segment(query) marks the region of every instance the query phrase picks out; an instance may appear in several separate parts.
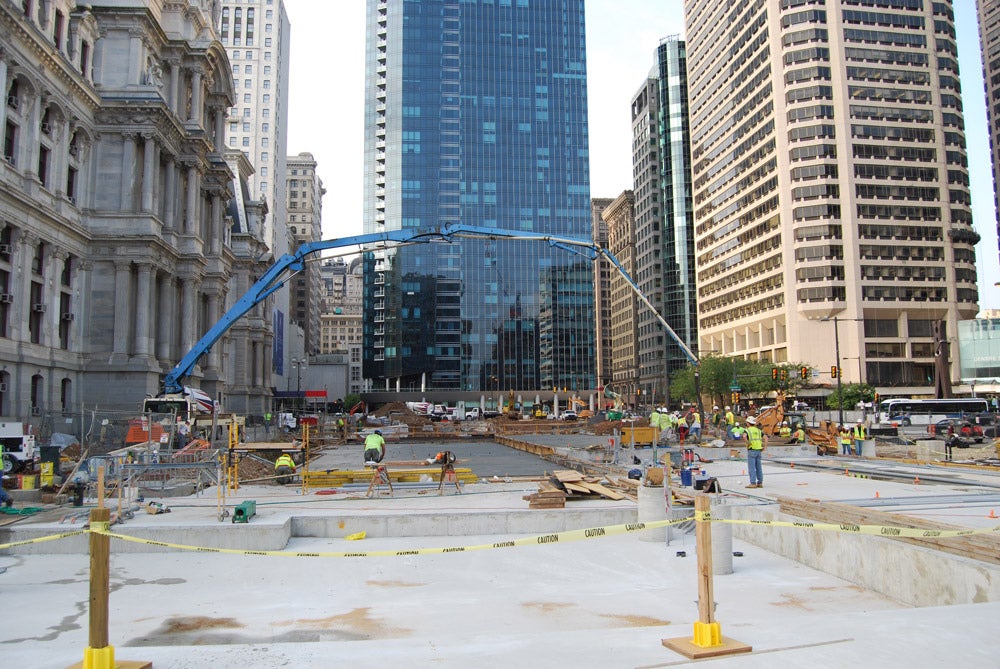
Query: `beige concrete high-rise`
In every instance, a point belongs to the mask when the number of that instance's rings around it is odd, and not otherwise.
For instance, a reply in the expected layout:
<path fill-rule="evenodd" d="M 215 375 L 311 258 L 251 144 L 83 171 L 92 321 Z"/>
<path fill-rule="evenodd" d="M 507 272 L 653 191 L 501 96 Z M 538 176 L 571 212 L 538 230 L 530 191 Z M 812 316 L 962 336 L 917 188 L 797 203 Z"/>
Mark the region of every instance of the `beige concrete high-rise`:
<path fill-rule="evenodd" d="M 838 338 L 843 382 L 856 382 L 859 371 L 885 394 L 924 394 L 932 391 L 935 354 L 933 323 L 944 319 L 951 360 L 957 360 L 957 321 L 974 317 L 978 309 L 974 244 L 980 239 L 973 229 L 952 3 L 914 0 L 686 0 L 686 12 L 700 349 L 764 360 L 802 362 L 819 371 L 812 385 L 830 385 Z M 958 381 L 958 365 L 952 365 L 952 381 Z"/>
<path fill-rule="evenodd" d="M 288 229 L 293 241 L 293 250 L 297 249 L 302 243 L 322 241 L 322 198 L 326 191 L 317 173 L 317 162 L 310 152 L 287 157 L 286 199 L 288 215 Z M 290 314 L 293 322 L 303 328 L 305 335 L 305 351 L 310 356 L 320 351 L 320 322 L 322 297 L 320 273 L 318 267 L 318 260 L 312 259 L 292 282 L 292 293 L 290 301 Z"/>
<path fill-rule="evenodd" d="M 978 22 L 985 88 L 987 115 L 994 182 L 994 194 L 995 210 L 1000 212 L 1000 0 L 976 0 L 978 15 Z M 998 240 L 1000 240 L 1000 216 L 997 220 Z"/>
<path fill-rule="evenodd" d="M 611 326 L 611 378 L 613 390 L 629 402 L 638 404 L 639 378 L 638 335 L 637 331 L 639 303 L 633 288 L 619 272 L 612 272 L 610 280 Z M 635 199 L 633 190 L 625 190 L 602 210 L 601 216 L 607 225 L 608 249 L 618 260 L 624 270 L 631 276 L 636 275 L 636 244 Z"/>

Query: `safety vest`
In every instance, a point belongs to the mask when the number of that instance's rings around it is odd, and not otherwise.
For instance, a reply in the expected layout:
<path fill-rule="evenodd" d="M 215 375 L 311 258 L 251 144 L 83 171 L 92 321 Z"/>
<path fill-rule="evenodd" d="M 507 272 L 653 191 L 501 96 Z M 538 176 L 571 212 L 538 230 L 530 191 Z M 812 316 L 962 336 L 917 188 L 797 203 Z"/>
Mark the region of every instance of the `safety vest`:
<path fill-rule="evenodd" d="M 856 440 L 865 440 L 866 436 L 866 431 L 864 425 L 854 426 L 853 432 L 854 438 Z"/>
<path fill-rule="evenodd" d="M 784 437 L 789 437 L 791 434 L 791 428 L 787 426 L 782 426 L 779 431 L 779 436 Z"/>
<path fill-rule="evenodd" d="M 275 463 L 275 468 L 284 466 L 289 467 L 294 469 L 295 465 L 293 460 L 289 454 L 283 454 L 278 457 Z"/>
<path fill-rule="evenodd" d="M 735 424 L 735 415 L 730 411 L 731 412 L 726 412 L 725 417 L 726 424 L 731 426 Z"/>
<path fill-rule="evenodd" d="M 804 431 L 802 428 L 798 428 L 795 432 L 795 438 L 797 442 L 802 443 L 806 442 L 806 436 Z"/>
<path fill-rule="evenodd" d="M 751 426 L 745 429 L 749 440 L 748 448 L 752 450 L 763 450 L 763 432 L 758 426 Z"/>
<path fill-rule="evenodd" d="M 372 449 L 381 451 L 384 446 L 384 438 L 380 435 L 371 432 L 366 438 L 364 444 L 365 451 Z"/>
<path fill-rule="evenodd" d="M 741 439 L 743 434 L 746 432 L 746 429 L 741 426 L 737 425 L 732 428 L 732 433 L 736 439 Z"/>
<path fill-rule="evenodd" d="M 691 416 L 691 418 L 689 422 L 691 426 L 696 426 L 700 427 L 701 423 L 701 418 L 699 412 L 694 412 Z"/>
<path fill-rule="evenodd" d="M 840 433 L 840 439 L 842 444 L 847 444 L 851 443 L 851 432 L 845 430 Z"/>

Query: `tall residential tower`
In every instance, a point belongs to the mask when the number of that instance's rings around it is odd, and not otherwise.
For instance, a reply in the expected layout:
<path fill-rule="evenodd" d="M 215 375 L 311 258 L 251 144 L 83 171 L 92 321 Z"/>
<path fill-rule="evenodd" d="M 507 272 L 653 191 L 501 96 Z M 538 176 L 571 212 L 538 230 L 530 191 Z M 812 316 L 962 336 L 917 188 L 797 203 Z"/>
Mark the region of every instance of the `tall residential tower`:
<path fill-rule="evenodd" d="M 831 384 L 831 368 L 840 357 L 844 382 L 864 381 L 897 394 L 929 393 L 934 383 L 935 323 L 944 320 L 951 360 L 957 360 L 957 321 L 974 317 L 979 309 L 974 246 L 980 238 L 973 228 L 954 21 L 950 0 L 685 0 L 701 351 L 765 360 L 803 362 L 821 371 L 816 383 Z M 957 381 L 958 365 L 952 365 L 952 381 Z"/>
<path fill-rule="evenodd" d="M 457 224 L 591 239 L 584 1 L 540 2 L 470 2 L 459 0 L 368 0 L 367 21 L 365 136 L 365 231 L 369 233 Z M 595 388 L 593 281 L 588 258 L 536 241 L 473 241 L 368 249 L 365 254 L 364 374 L 374 389 L 432 389 L 474 391 L 578 389 Z"/>

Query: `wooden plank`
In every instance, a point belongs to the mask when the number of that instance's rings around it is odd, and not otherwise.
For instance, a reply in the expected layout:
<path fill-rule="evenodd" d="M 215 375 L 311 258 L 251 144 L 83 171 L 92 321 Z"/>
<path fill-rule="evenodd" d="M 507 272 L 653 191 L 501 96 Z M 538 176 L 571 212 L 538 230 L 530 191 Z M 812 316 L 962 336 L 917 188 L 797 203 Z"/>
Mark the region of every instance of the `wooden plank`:
<path fill-rule="evenodd" d="M 932 530 L 961 530 L 969 528 L 892 513 L 834 503 L 791 499 L 778 497 L 781 512 L 798 517 L 825 523 L 885 526 Z M 978 534 L 968 536 L 937 539 L 933 538 L 885 537 L 893 540 L 995 564 L 1000 564 L 1000 537 L 993 534 Z"/>
<path fill-rule="evenodd" d="M 581 485 L 587 489 L 609 499 L 616 500 L 620 500 L 625 499 L 625 495 L 616 491 L 610 489 L 598 483 L 583 482 Z"/>
<path fill-rule="evenodd" d="M 552 483 L 548 481 L 543 481 L 538 483 L 539 491 L 545 491 L 562 492 L 559 488 Z"/>
<path fill-rule="evenodd" d="M 568 491 L 583 493 L 588 495 L 592 492 L 589 488 L 579 484 L 571 482 L 564 482 L 563 484 Z"/>
<path fill-rule="evenodd" d="M 583 480 L 584 478 L 583 474 L 574 470 L 557 470 L 552 473 L 559 481 L 564 483 L 569 482 L 575 482 Z"/>

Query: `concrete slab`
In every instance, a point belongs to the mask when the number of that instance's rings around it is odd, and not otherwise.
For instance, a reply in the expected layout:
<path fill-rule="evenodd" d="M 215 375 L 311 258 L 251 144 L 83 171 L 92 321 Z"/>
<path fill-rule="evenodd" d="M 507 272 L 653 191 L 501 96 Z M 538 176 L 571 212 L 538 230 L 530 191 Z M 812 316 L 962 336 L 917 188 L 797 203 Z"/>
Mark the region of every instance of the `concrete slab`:
<path fill-rule="evenodd" d="M 577 668 L 688 666 L 692 661 L 661 646 L 661 639 L 689 636 L 698 613 L 696 548 L 690 522 L 673 529 L 670 543 L 643 541 L 638 534 L 469 552 L 347 558 L 213 554 L 201 552 L 133 552 L 112 541 L 110 631 L 117 658 L 153 661 L 154 667 L 349 666 L 534 667 L 570 662 Z M 752 525 L 734 525 L 732 573 L 715 577 L 716 616 L 724 635 L 754 646 L 751 654 L 700 660 L 712 667 L 841 666 L 928 667 L 937 666 L 996 667 L 1000 638 L 988 633 L 990 621 L 1000 618 L 1000 595 L 991 584 L 1000 584 L 998 568 L 972 560 L 929 555 L 930 550 L 902 549 L 891 539 Z M 460 496 L 410 490 L 401 496 L 365 499 L 362 493 L 319 495 L 276 486 L 246 486 L 226 502 L 256 499 L 259 515 L 244 525 L 218 520 L 215 494 L 166 500 L 171 514 L 138 514 L 112 530 L 151 538 L 186 537 L 181 543 L 257 547 L 281 544 L 281 549 L 308 553 L 397 551 L 497 543 L 545 533 L 629 522 L 638 514 L 635 502 L 575 501 L 562 510 L 529 511 L 521 496 L 537 489 L 530 481 L 467 485 Z M 1000 520 L 990 517 L 1000 488 L 996 472 L 834 458 L 766 461 L 764 489 L 746 490 L 745 461 L 723 456 L 705 468 L 722 482 L 732 517 L 757 520 L 776 517 L 776 497 L 885 505 L 885 509 L 973 528 L 992 529 Z M 12 666 L 64 667 L 80 660 L 87 642 L 88 560 L 83 544 L 76 554 L 56 553 L 54 546 L 85 537 L 43 543 L 47 552 L 30 554 L 21 548 L 0 553 L 0 587 L 8 614 L 0 630 L 4 661 Z M 22 535 L 80 529 L 51 518 L 0 528 L 0 543 Z M 892 478 L 855 477 L 840 470 L 844 464 Z M 888 596 L 875 589 L 879 580 L 894 584 L 901 596 Z M 343 539 L 361 528 L 369 534 L 363 542 Z M 910 473 L 943 482 L 914 485 Z M 939 606 L 963 599 L 982 603 Z M 921 596 L 919 607 L 900 602 Z"/>

